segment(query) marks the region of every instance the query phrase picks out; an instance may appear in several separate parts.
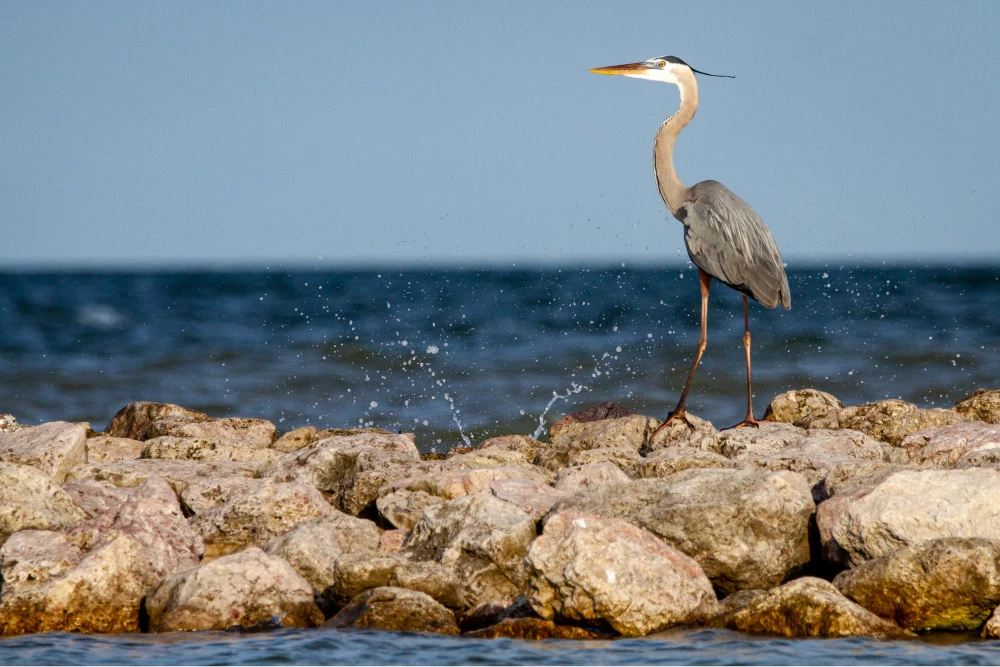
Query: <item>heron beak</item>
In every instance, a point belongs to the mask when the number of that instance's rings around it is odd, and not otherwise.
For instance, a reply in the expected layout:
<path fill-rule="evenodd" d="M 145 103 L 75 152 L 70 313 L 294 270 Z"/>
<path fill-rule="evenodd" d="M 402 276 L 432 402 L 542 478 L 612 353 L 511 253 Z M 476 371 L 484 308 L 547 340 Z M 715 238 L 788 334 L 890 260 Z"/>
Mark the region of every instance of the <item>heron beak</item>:
<path fill-rule="evenodd" d="M 606 75 L 624 75 L 640 73 L 645 71 L 649 68 L 644 62 L 635 63 L 595 68 L 588 70 L 592 73 Z"/>

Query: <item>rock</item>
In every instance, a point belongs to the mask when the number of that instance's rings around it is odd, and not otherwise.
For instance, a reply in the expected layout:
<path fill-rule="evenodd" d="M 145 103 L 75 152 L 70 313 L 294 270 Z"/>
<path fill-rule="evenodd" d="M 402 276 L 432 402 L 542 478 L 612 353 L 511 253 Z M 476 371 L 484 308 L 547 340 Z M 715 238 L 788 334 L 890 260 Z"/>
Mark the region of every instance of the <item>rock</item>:
<path fill-rule="evenodd" d="M 27 529 L 48 530 L 63 530 L 87 518 L 87 513 L 75 503 L 73 499 L 47 475 L 35 467 L 0 462 L 0 546 L 4 543 L 11 534 Z"/>
<path fill-rule="evenodd" d="M 869 489 L 873 488 L 893 474 L 903 471 L 912 471 L 921 470 L 919 466 L 904 464 L 887 463 L 883 461 L 854 460 L 850 461 L 842 461 L 833 465 L 828 471 L 821 483 L 824 499 L 847 493 L 853 493 L 856 489 L 863 488 Z"/>
<path fill-rule="evenodd" d="M 296 481 L 312 485 L 322 492 L 336 508 L 353 515 L 361 514 L 378 496 L 378 489 L 390 482 L 412 475 L 412 465 L 421 461 L 411 434 L 359 433 L 354 435 L 336 436 L 319 441 L 306 450 L 286 454 L 264 471 L 264 475 L 280 482 Z"/>
<path fill-rule="evenodd" d="M 966 420 L 954 410 L 936 409 L 921 409 L 914 405 L 897 399 L 888 399 L 882 401 L 844 408 L 836 412 L 831 412 L 825 415 L 809 417 L 807 428 L 850 429 L 861 431 L 879 440 L 898 446 L 907 435 L 928 427 L 952 425 Z"/>
<path fill-rule="evenodd" d="M 420 519 L 427 508 L 445 502 L 444 498 L 430 494 L 424 491 L 413 491 L 402 489 L 377 499 L 376 503 L 379 515 L 388 524 L 402 530 L 409 531 Z"/>
<path fill-rule="evenodd" d="M 361 594 L 325 623 L 324 627 L 341 628 L 375 628 L 398 632 L 425 632 L 454 635 L 459 633 L 454 613 L 424 593 L 393 587 L 380 587 Z"/>
<path fill-rule="evenodd" d="M 556 490 L 570 493 L 578 490 L 611 482 L 627 483 L 631 479 L 614 464 L 605 462 L 579 466 L 567 467 L 559 472 L 555 485 Z"/>
<path fill-rule="evenodd" d="M 129 490 L 116 487 L 107 483 L 89 480 L 80 482 L 68 482 L 62 485 L 63 489 L 76 504 L 89 514 L 90 518 L 96 518 L 102 515 L 117 512 L 129 496 Z"/>
<path fill-rule="evenodd" d="M 476 448 L 460 454 L 454 454 L 454 449 L 449 452 L 450 456 L 445 457 L 447 464 L 443 469 L 475 469 L 497 467 L 519 467 L 533 470 L 547 476 L 549 471 L 534 466 L 526 454 L 519 451 L 494 447 L 480 449 Z"/>
<path fill-rule="evenodd" d="M 528 436 L 520 435 L 507 435 L 488 439 L 479 444 L 473 451 L 489 450 L 494 451 L 515 451 L 523 454 L 530 463 L 534 463 L 541 452 L 545 450 L 547 446 L 543 443 Z M 460 454 L 456 451 L 453 455 L 450 450 L 448 459 Z"/>
<path fill-rule="evenodd" d="M 138 487 L 150 477 L 159 477 L 168 481 L 177 493 L 182 493 L 193 481 L 203 478 L 237 477 L 248 478 L 258 477 L 262 464 L 255 462 L 231 462 L 227 461 L 207 462 L 185 461 L 158 459 L 137 459 L 139 460 L 91 464 L 76 467 L 69 472 L 66 481 L 81 481 L 90 480 L 106 482 L 118 487 L 127 488 Z"/>
<path fill-rule="evenodd" d="M 149 440 L 163 436 L 173 436 L 181 438 L 195 438 L 211 440 L 218 444 L 253 449 L 262 449 L 270 447 L 276 436 L 276 427 L 270 422 L 262 419 L 246 418 L 231 418 L 198 420 L 176 417 L 160 417 L 151 422 L 143 434 L 142 440 Z"/>
<path fill-rule="evenodd" d="M 763 418 L 767 420 L 792 424 L 804 427 L 814 418 L 838 411 L 844 407 L 842 402 L 832 395 L 818 390 L 810 388 L 806 389 L 789 391 L 774 398 L 766 410 Z"/>
<path fill-rule="evenodd" d="M 279 483 L 272 480 L 256 480 L 241 489 L 235 489 L 224 503 L 195 515 L 190 521 L 191 525 L 202 537 L 205 543 L 205 557 L 210 560 L 250 546 L 263 547 L 271 540 L 308 521 L 330 513 L 333 509 L 314 487 L 296 483 Z"/>
<path fill-rule="evenodd" d="M 608 638 L 608 634 L 592 629 L 566 625 L 557 625 L 551 620 L 529 617 L 504 619 L 495 625 L 465 633 L 466 637 L 481 639 L 493 639 L 500 638 L 532 640 L 536 641 L 552 639 L 581 640 Z"/>
<path fill-rule="evenodd" d="M 4 586 L 7 590 L 42 585 L 53 579 L 63 575 L 79 563 L 85 557 L 79 546 L 62 533 L 52 531 L 24 530 L 14 534 L 0 548 L 0 575 Z"/>
<path fill-rule="evenodd" d="M 549 516 L 572 508 L 611 517 L 623 518 L 654 533 L 670 545 L 698 561 L 716 588 L 727 595 L 742 589 L 772 588 L 809 562 L 809 522 L 815 508 L 809 485 L 802 475 L 786 471 L 767 472 L 721 469 L 689 469 L 663 479 L 644 479 L 625 484 L 608 484 L 579 492 L 554 506 Z"/>
<path fill-rule="evenodd" d="M 448 608 L 462 610 L 469 608 L 462 583 L 452 569 L 434 561 L 420 561 L 412 559 L 410 555 L 398 552 L 374 556 L 370 554 L 356 553 L 342 556 L 335 562 L 333 582 L 320 596 L 320 604 L 327 609 L 339 609 L 364 592 L 376 588 L 390 586 L 417 591 L 428 595 Z"/>
<path fill-rule="evenodd" d="M 612 463 L 620 469 L 631 478 L 638 477 L 638 467 L 644 459 L 638 451 L 622 447 L 603 447 L 598 449 L 586 450 L 581 450 L 569 452 L 566 462 L 566 467 L 589 465 L 589 464 Z M 558 473 L 559 468 L 553 470 Z"/>
<path fill-rule="evenodd" d="M 568 494 L 557 491 L 550 486 L 536 481 L 517 479 L 498 480 L 490 483 L 490 490 L 494 496 L 521 509 L 530 515 L 535 521 L 539 521 L 551 508 L 554 503 L 566 497 Z"/>
<path fill-rule="evenodd" d="M 118 411 L 104 430 L 105 435 L 119 438 L 142 439 L 146 429 L 154 420 L 165 417 L 175 417 L 184 418 L 194 421 L 203 421 L 209 419 L 208 415 L 171 404 L 139 401 L 127 405 Z"/>
<path fill-rule="evenodd" d="M 536 534 L 535 521 L 524 511 L 489 494 L 482 493 L 464 496 L 427 509 L 422 518 L 413 528 L 401 552 L 417 560 L 430 560 L 438 562 L 456 573 L 464 589 L 464 600 L 469 608 L 485 602 L 505 604 L 510 603 L 522 593 L 527 583 L 524 557 Z"/>
<path fill-rule="evenodd" d="M 984 638 L 988 638 L 993 639 L 1000 638 L 1000 611 L 995 610 L 982 629 L 981 636 Z"/>
<path fill-rule="evenodd" d="M 765 456 L 775 454 L 805 439 L 807 434 L 805 430 L 793 425 L 776 422 L 763 422 L 756 428 L 735 428 L 722 431 L 718 437 L 718 453 L 730 459 L 746 454 L 758 456 Z"/>
<path fill-rule="evenodd" d="M 587 408 L 579 412 L 565 416 L 550 428 L 550 437 L 554 435 L 568 425 L 620 418 L 637 415 L 635 411 L 614 402 L 605 402 Z"/>
<path fill-rule="evenodd" d="M 396 529 L 394 530 L 387 530 L 381 533 L 377 550 L 379 554 L 390 554 L 399 551 L 410 531 L 404 530 Z"/>
<path fill-rule="evenodd" d="M 655 427 L 655 420 L 638 414 L 623 417 L 593 421 L 567 423 L 557 429 L 554 427 L 550 438 L 551 446 L 558 448 L 567 448 L 571 450 L 583 450 L 607 447 L 618 447 L 639 451 L 646 443 L 649 435 Z"/>
<path fill-rule="evenodd" d="M 14 432 L 27 429 L 29 426 L 18 424 L 16 418 L 10 414 L 0 414 L 0 433 Z"/>
<path fill-rule="evenodd" d="M 273 449 L 252 448 L 222 444 L 213 439 L 166 436 L 162 436 L 145 441 L 140 457 L 147 459 L 162 459 L 208 461 L 251 461 L 269 464 L 281 457 L 281 453 Z"/>
<path fill-rule="evenodd" d="M 668 448 L 679 447 L 692 448 L 719 453 L 718 441 L 719 431 L 708 421 L 689 413 L 687 413 L 687 422 L 680 420 L 674 422 L 650 440 L 648 448 L 652 451 Z M 655 427 L 660 427 L 658 422 Z"/>
<path fill-rule="evenodd" d="M 900 446 L 908 461 L 915 464 L 926 464 L 944 467 L 952 467 L 968 455 L 986 450 L 997 450 L 991 454 L 1000 454 L 1000 426 L 975 421 L 955 424 L 948 426 L 923 429 L 904 438 Z"/>
<path fill-rule="evenodd" d="M 50 422 L 34 427 L 14 432 L 0 432 L 0 461 L 10 463 L 34 466 L 49 475 L 57 482 L 64 482 L 69 469 L 87 462 L 86 441 L 86 430 L 79 425 L 66 422 Z"/>
<path fill-rule="evenodd" d="M 979 389 L 955 404 L 955 411 L 967 419 L 980 421 L 992 424 L 1000 424 L 1000 390 Z"/>
<path fill-rule="evenodd" d="M 711 584 L 697 562 L 666 544 L 651 533 L 624 521 L 572 510 L 557 514 L 549 519 L 541 536 L 532 544 L 526 559 L 530 573 L 528 600 L 534 610 L 545 620 L 564 619 L 572 621 L 604 621 L 623 636 L 639 636 L 680 624 L 716 605 L 716 598 Z"/>
<path fill-rule="evenodd" d="M 1000 539 L 1000 471 L 969 469 L 965 470 L 932 470 L 896 472 L 876 486 L 871 492 L 852 502 L 841 512 L 832 530 L 833 538 L 846 553 L 848 564 L 853 567 L 888 554 L 900 548 L 939 537 L 979 537 L 989 539 Z"/>
<path fill-rule="evenodd" d="M 268 542 L 264 550 L 268 554 L 282 558 L 290 564 L 312 587 L 317 596 L 334 582 L 334 571 L 337 560 L 344 555 L 377 553 L 380 543 L 380 532 L 373 522 L 347 515 L 333 509 L 327 514 L 305 522 Z"/>
<path fill-rule="evenodd" d="M 284 434 L 275 441 L 271 446 L 275 450 L 286 453 L 296 451 L 308 446 L 319 440 L 318 430 L 313 426 L 304 426 L 292 430 Z"/>
<path fill-rule="evenodd" d="M 235 626 L 250 627 L 260 626 L 315 627 L 324 622 L 323 614 L 313 601 L 313 591 L 309 584 L 283 559 L 268 555 L 256 547 L 220 558 L 166 578 L 150 591 L 145 601 L 151 632 L 222 630 Z"/>
<path fill-rule="evenodd" d="M 839 574 L 833 582 L 842 593 L 866 609 L 907 629 L 921 631 L 933 630 L 968 631 L 980 629 L 1000 602 L 1000 541 L 977 538 L 957 538 L 950 537 L 926 541 L 899 549 L 887 555 Z"/>
<path fill-rule="evenodd" d="M 830 582 L 812 577 L 802 577 L 760 595 L 755 596 L 746 604 L 721 615 L 712 621 L 713 625 L 748 632 L 789 637 L 868 637 L 880 639 L 893 639 L 912 636 L 894 624 L 873 614 L 845 597 Z"/>
<path fill-rule="evenodd" d="M 842 514 L 849 508 L 851 504 L 869 493 L 874 487 L 868 486 L 856 488 L 850 491 L 841 493 L 818 503 L 816 513 L 816 522 L 819 535 L 822 561 L 835 572 L 847 566 L 850 560 L 847 552 L 842 549 L 833 536 L 833 530 L 839 521 Z"/>
<path fill-rule="evenodd" d="M 729 468 L 734 466 L 728 458 L 716 453 L 688 446 L 678 447 L 672 446 L 654 450 L 646 457 L 641 459 L 637 467 L 639 478 L 662 478 L 684 470 L 695 468 Z"/>
<path fill-rule="evenodd" d="M 140 458 L 144 446 L 143 442 L 133 439 L 108 436 L 95 436 L 86 439 L 87 462 L 108 462 L 132 460 Z"/>

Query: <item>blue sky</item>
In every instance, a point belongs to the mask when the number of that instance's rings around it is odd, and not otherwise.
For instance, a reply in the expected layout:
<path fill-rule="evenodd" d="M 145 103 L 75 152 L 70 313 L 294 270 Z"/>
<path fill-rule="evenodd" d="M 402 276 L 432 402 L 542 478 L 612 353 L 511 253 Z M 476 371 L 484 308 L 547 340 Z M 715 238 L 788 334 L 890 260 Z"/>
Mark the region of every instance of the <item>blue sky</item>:
<path fill-rule="evenodd" d="M 0 265 L 134 265 L 307 262 L 324 266 L 447 263 L 674 263 L 684 258 L 681 226 L 669 216 L 657 194 L 650 163 L 653 134 L 679 102 L 673 85 L 590 75 L 587 68 L 672 54 L 701 69 L 738 78 L 701 80 L 701 110 L 677 143 L 677 170 L 684 183 L 718 179 L 755 207 L 772 231 L 787 261 L 995 261 L 1000 258 L 997 205 L 1000 164 L 999 3 L 786 2 L 520 3 L 349 3 L 345 2 L 141 3 L 8 2 L 0 5 L 0 216 L 3 220 Z"/>

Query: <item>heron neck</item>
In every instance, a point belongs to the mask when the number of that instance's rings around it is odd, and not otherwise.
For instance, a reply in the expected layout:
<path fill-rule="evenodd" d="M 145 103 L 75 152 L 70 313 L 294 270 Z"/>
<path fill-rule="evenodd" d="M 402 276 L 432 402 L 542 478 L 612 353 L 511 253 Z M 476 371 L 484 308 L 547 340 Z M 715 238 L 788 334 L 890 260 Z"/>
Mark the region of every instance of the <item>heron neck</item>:
<path fill-rule="evenodd" d="M 680 93 L 680 105 L 678 111 L 661 125 L 654 142 L 654 169 L 661 197 L 672 214 L 676 216 L 678 210 L 688 198 L 688 189 L 679 179 L 674 168 L 673 153 L 676 140 L 681 130 L 689 124 L 698 109 L 698 89 L 693 73 L 687 72 L 678 82 Z"/>

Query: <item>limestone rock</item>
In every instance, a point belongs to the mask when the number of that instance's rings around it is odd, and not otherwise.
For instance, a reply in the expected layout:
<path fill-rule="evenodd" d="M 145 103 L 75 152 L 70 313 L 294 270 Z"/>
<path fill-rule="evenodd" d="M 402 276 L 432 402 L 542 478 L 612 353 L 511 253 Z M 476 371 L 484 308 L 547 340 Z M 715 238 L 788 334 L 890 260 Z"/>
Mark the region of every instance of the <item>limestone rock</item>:
<path fill-rule="evenodd" d="M 142 440 L 148 440 L 163 436 L 172 436 L 184 438 L 200 438 L 214 441 L 218 444 L 253 449 L 262 449 L 270 447 L 276 436 L 276 427 L 270 422 L 262 419 L 248 418 L 230 418 L 198 420 L 176 417 L 160 417 L 151 422 L 143 434 Z"/>
<path fill-rule="evenodd" d="M 266 554 L 258 548 L 251 548 L 167 577 L 151 590 L 146 599 L 146 610 L 149 615 L 150 631 L 156 632 L 222 630 L 235 626 L 249 627 L 275 625 L 286 627 L 315 627 L 323 623 L 323 614 L 313 601 L 313 591 L 309 584 L 283 559 Z"/>
<path fill-rule="evenodd" d="M 18 424 L 16 418 L 10 414 L 0 414 L 0 433 L 14 432 L 29 428 L 27 425 Z"/>
<path fill-rule="evenodd" d="M 555 485 L 556 490 L 568 493 L 610 482 L 627 483 L 631 479 L 614 464 L 605 462 L 565 468 L 559 472 Z"/>
<path fill-rule="evenodd" d="M 459 633 L 454 613 L 424 593 L 393 587 L 381 587 L 366 592 L 359 595 L 324 624 L 325 627 L 340 628 L 374 628 L 399 632 L 425 632 L 455 635 Z"/>
<path fill-rule="evenodd" d="M 689 413 L 687 413 L 687 422 L 680 420 L 675 421 L 651 438 L 648 449 L 654 451 L 666 448 L 679 447 L 692 448 L 719 453 L 719 431 L 708 421 Z M 660 423 L 656 421 L 655 426 L 659 427 Z"/>
<path fill-rule="evenodd" d="M 939 470 L 905 471 L 892 474 L 869 493 L 848 505 L 833 526 L 832 535 L 841 549 L 846 552 L 848 564 L 853 567 L 888 554 L 900 548 L 939 537 L 980 537 L 988 539 L 1000 539 L 1000 471 L 969 469 L 965 470 Z"/>
<path fill-rule="evenodd" d="M 12 534 L 25 529 L 52 530 L 63 530 L 87 518 L 86 512 L 76 504 L 72 498 L 47 475 L 35 467 L 0 462 L 0 546 Z"/>
<path fill-rule="evenodd" d="M 638 451 L 643 448 L 652 429 L 651 425 L 656 420 L 637 414 L 622 417 L 583 422 L 568 423 L 557 429 L 553 427 L 553 432 L 550 438 L 551 445 L 557 448 L 566 447 L 572 450 L 583 450 L 607 447 L 619 447 Z"/>
<path fill-rule="evenodd" d="M 568 425 L 620 418 L 636 415 L 635 411 L 614 402 L 610 401 L 591 406 L 579 412 L 565 416 L 550 427 L 549 436 L 553 436 Z"/>
<path fill-rule="evenodd" d="M 86 430 L 79 425 L 66 422 L 51 422 L 19 431 L 7 432 L 0 432 L 0 461 L 10 463 L 34 466 L 49 475 L 57 482 L 64 482 L 69 469 L 87 462 L 86 441 Z"/>
<path fill-rule="evenodd" d="M 500 638 L 533 640 L 537 641 L 554 639 L 577 640 L 600 639 L 607 638 L 607 634 L 592 629 L 567 625 L 558 625 L 552 621 L 533 617 L 503 619 L 495 625 L 465 633 L 466 637 L 482 639 L 493 639 Z"/>
<path fill-rule="evenodd" d="M 147 459 L 162 459 L 208 461 L 251 461 L 269 464 L 280 458 L 281 453 L 273 449 L 263 448 L 254 448 L 224 444 L 214 439 L 167 436 L 161 436 L 145 441 L 140 457 Z"/>
<path fill-rule="evenodd" d="M 405 541 L 409 531 L 398 529 L 384 531 L 381 533 L 377 550 L 379 554 L 390 554 L 399 551 Z"/>
<path fill-rule="evenodd" d="M 451 568 L 462 582 L 466 604 L 471 608 L 483 602 L 510 603 L 524 590 L 527 583 L 524 557 L 536 534 L 535 521 L 524 511 L 491 495 L 483 493 L 464 496 L 427 509 L 422 518 L 413 528 L 401 552 L 417 560 L 433 560 Z"/>
<path fill-rule="evenodd" d="M 308 446 L 320 439 L 318 430 L 313 426 L 304 426 L 292 430 L 279 437 L 271 446 L 275 450 L 286 453 L 296 451 Z"/>
<path fill-rule="evenodd" d="M 532 545 L 526 559 L 530 574 L 528 601 L 541 618 L 577 621 L 604 621 L 622 635 L 639 636 L 680 624 L 716 605 L 716 598 L 710 582 L 697 562 L 671 547 L 650 533 L 627 522 L 572 510 L 550 517 L 543 533 Z"/>
<path fill-rule="evenodd" d="M 498 480 L 490 483 L 490 490 L 494 496 L 523 510 L 527 513 L 536 521 L 540 520 L 551 508 L 556 501 L 566 498 L 568 494 L 555 490 L 551 486 L 539 482 L 520 479 Z"/>
<path fill-rule="evenodd" d="M 168 481 L 177 493 L 182 493 L 190 483 L 201 478 L 237 477 L 248 478 L 258 477 L 262 464 L 257 462 L 232 462 L 228 461 L 206 462 L 154 459 L 139 459 L 131 461 L 123 461 L 82 465 L 70 470 L 66 481 L 78 481 L 91 480 L 109 483 L 118 487 L 129 488 L 138 487 L 150 477 L 159 477 Z"/>
<path fill-rule="evenodd" d="M 814 389 L 806 389 L 789 391 L 774 398 L 769 405 L 763 418 L 771 421 L 787 423 L 803 426 L 809 423 L 812 417 L 825 415 L 829 413 L 838 411 L 844 407 L 842 402 L 830 394 Z"/>
<path fill-rule="evenodd" d="M 910 635 L 894 624 L 873 614 L 845 597 L 830 582 L 812 577 L 802 577 L 760 595 L 756 595 L 747 603 L 717 617 L 711 624 L 740 631 L 789 637 L 848 637 L 857 636 L 884 639 L 902 638 Z"/>
<path fill-rule="evenodd" d="M 382 519 L 398 529 L 409 530 L 419 521 L 428 507 L 446 502 L 445 498 L 431 494 L 421 490 L 414 491 L 404 489 L 387 494 L 377 499 L 376 504 L 379 515 Z"/>
<path fill-rule="evenodd" d="M 4 588 L 9 590 L 43 585 L 52 579 L 62 576 L 80 562 L 84 556 L 78 545 L 62 533 L 52 531 L 24 530 L 14 534 L 0 548 L 0 573 Z"/>
<path fill-rule="evenodd" d="M 154 420 L 165 417 L 175 417 L 184 418 L 194 421 L 203 421 L 209 419 L 208 415 L 172 404 L 141 401 L 130 403 L 117 412 L 104 430 L 105 435 L 119 438 L 142 439 L 146 429 Z"/>
<path fill-rule="evenodd" d="M 1000 455 L 1000 426 L 974 421 L 955 424 L 950 426 L 926 428 L 903 438 L 900 448 L 910 463 L 950 467 L 972 454 L 986 450 L 997 450 L 991 454 Z"/>
<path fill-rule="evenodd" d="M 549 515 L 571 509 L 625 519 L 654 533 L 667 543 L 698 561 L 715 586 L 726 595 L 742 589 L 772 588 L 810 561 L 808 526 L 815 507 L 808 482 L 801 475 L 787 471 L 763 472 L 723 469 L 689 469 L 663 479 L 644 479 L 625 484 L 608 484 L 579 492 L 555 505 Z"/>
<path fill-rule="evenodd" d="M 488 439 L 479 444 L 475 449 L 479 451 L 487 450 L 514 451 L 522 453 L 529 462 L 534 463 L 541 452 L 546 448 L 545 444 L 528 436 L 520 435 L 507 435 Z M 459 455 L 449 452 L 448 458 Z"/>
<path fill-rule="evenodd" d="M 733 467 L 733 463 L 725 457 L 714 452 L 692 447 L 676 447 L 672 446 L 655 450 L 641 460 L 637 466 L 639 478 L 662 478 L 684 470 L 695 468 L 728 468 Z"/>
<path fill-rule="evenodd" d="M 751 454 L 757 456 L 765 456 L 778 453 L 786 448 L 802 441 L 807 436 L 806 431 L 793 425 L 776 422 L 765 422 L 760 424 L 758 428 L 738 428 L 728 429 L 720 432 L 718 439 L 718 452 L 727 458 L 732 459 L 745 454 Z"/>
<path fill-rule="evenodd" d="M 140 458 L 144 446 L 143 442 L 133 439 L 108 436 L 95 436 L 86 439 L 87 462 L 108 462 L 132 460 Z"/>
<path fill-rule="evenodd" d="M 329 513 L 334 510 L 314 487 L 296 483 L 278 483 L 271 480 L 255 480 L 255 482 L 233 492 L 224 503 L 194 516 L 190 521 L 191 525 L 204 539 L 207 559 L 215 558 L 250 546 L 263 547 L 271 540 L 301 524 Z"/>
<path fill-rule="evenodd" d="M 259 479 L 244 477 L 196 477 L 185 486 L 179 495 L 182 507 L 187 515 L 196 516 L 223 505 L 232 497 L 252 493 L 251 489 L 256 488 L 260 483 Z"/>
<path fill-rule="evenodd" d="M 980 421 L 992 424 L 1000 424 L 1000 390 L 979 389 L 955 404 L 955 411 L 968 419 Z"/>
<path fill-rule="evenodd" d="M 603 447 L 598 449 L 570 451 L 566 460 L 566 467 L 581 466 L 592 464 L 611 463 L 620 469 L 631 478 L 639 477 L 638 468 L 644 459 L 638 451 L 623 447 Z M 558 467 L 555 472 L 559 471 Z"/>
<path fill-rule="evenodd" d="M 980 629 L 1000 602 L 1000 541 L 977 538 L 940 538 L 905 547 L 838 575 L 834 583 L 845 595 L 873 613 L 893 621 L 904 628 L 921 631 L 929 630 L 966 631 Z"/>
<path fill-rule="evenodd" d="M 820 416 L 809 417 L 807 427 L 811 429 L 818 428 L 859 430 L 879 440 L 898 446 L 907 435 L 928 427 L 952 425 L 966 419 L 954 410 L 936 409 L 922 409 L 898 399 L 888 399 L 882 401 L 849 407 Z"/>
<path fill-rule="evenodd" d="M 469 607 L 462 584 L 454 570 L 435 561 L 421 561 L 413 559 L 408 554 L 397 552 L 375 556 L 364 553 L 355 553 L 342 556 L 335 562 L 333 582 L 320 596 L 320 604 L 327 609 L 338 609 L 365 591 L 387 586 L 409 589 L 426 594 L 450 609 L 463 610 Z"/>
<path fill-rule="evenodd" d="M 71 497 L 76 504 L 87 512 L 92 519 L 105 514 L 117 512 L 129 496 L 129 490 L 116 487 L 105 482 L 98 482 L 91 480 L 79 482 L 68 482 L 62 485 L 63 490 Z"/>

